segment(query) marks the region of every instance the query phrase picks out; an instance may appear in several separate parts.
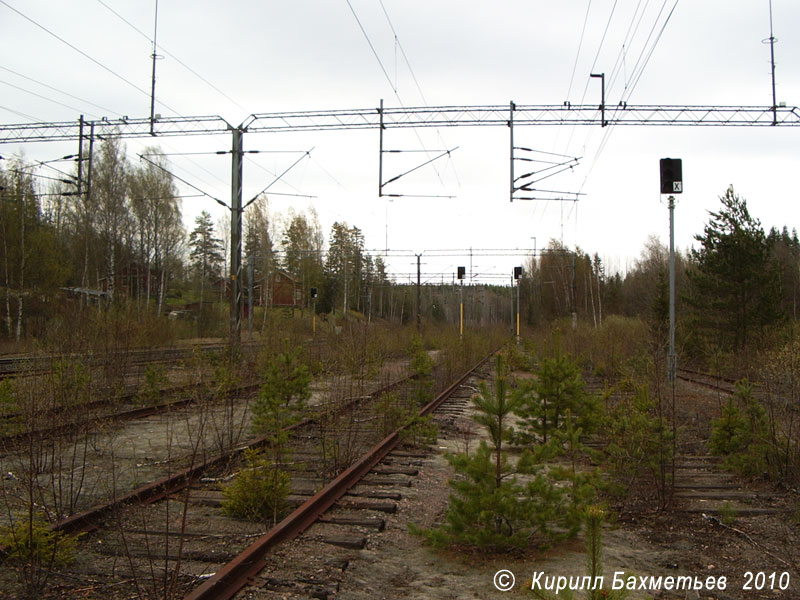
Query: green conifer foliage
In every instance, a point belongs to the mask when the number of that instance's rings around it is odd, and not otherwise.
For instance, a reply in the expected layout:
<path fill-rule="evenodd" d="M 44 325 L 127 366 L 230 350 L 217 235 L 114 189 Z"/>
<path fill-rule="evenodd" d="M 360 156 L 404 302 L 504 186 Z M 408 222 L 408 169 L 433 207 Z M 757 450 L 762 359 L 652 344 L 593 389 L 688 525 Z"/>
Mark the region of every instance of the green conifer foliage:
<path fill-rule="evenodd" d="M 453 490 L 444 525 L 438 529 L 422 532 L 434 546 L 461 545 L 503 549 L 546 546 L 576 534 L 580 527 L 582 506 L 593 497 L 593 488 L 580 478 L 571 479 L 571 473 L 548 469 L 542 463 L 543 458 L 553 453 L 553 445 L 549 444 L 527 450 L 514 462 L 504 450 L 504 445 L 511 437 L 510 419 L 513 411 L 521 406 L 525 389 L 511 389 L 503 356 L 498 356 L 493 387 L 483 384 L 473 400 L 478 412 L 473 418 L 486 428 L 490 442 L 482 441 L 474 454 L 461 453 L 447 456 L 457 475 L 450 483 Z M 557 479 L 572 480 L 573 486 L 561 486 L 556 483 Z"/>
<path fill-rule="evenodd" d="M 571 412 L 576 420 L 576 426 L 581 427 L 585 433 L 590 433 L 596 428 L 598 407 L 598 400 L 586 392 L 585 384 L 578 365 L 569 355 L 559 352 L 554 357 L 542 359 L 540 366 L 534 373 L 536 379 L 529 385 L 522 404 L 516 410 L 525 425 L 518 441 L 529 443 L 539 439 L 546 443 L 553 438 L 554 432 L 564 428 L 566 412 Z"/>

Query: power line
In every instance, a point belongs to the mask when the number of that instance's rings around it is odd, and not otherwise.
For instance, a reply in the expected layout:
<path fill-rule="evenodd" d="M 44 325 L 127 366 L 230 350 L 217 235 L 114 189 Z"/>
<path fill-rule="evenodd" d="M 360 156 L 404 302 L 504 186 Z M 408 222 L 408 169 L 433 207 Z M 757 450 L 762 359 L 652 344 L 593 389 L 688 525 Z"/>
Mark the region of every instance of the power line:
<path fill-rule="evenodd" d="M 622 107 L 626 104 L 631 95 L 641 79 L 643 73 L 649 62 L 677 7 L 680 0 L 676 0 L 663 23 L 655 39 L 648 51 L 647 44 L 650 40 L 658 24 L 659 18 L 663 12 L 668 0 L 664 0 L 652 28 L 651 28 L 635 66 L 629 82 L 626 82 L 625 87 L 627 94 L 623 94 Z M 614 127 L 609 127 L 605 132 L 587 172 L 579 191 L 582 191 L 607 145 L 613 131 Z M 636 70 L 646 51 L 647 55 L 638 72 Z M 615 109 L 614 115 L 620 110 L 619 104 Z M 628 85 L 631 81 L 632 85 Z"/>
<path fill-rule="evenodd" d="M 647 56 L 643 65 L 632 84 L 628 88 L 627 96 L 623 99 L 626 101 L 629 99 L 638 83 L 654 52 L 667 26 L 671 19 L 678 4 L 679 0 L 675 0 L 673 6 L 663 24 Z"/>
<path fill-rule="evenodd" d="M 119 116 L 123 116 L 114 110 L 112 110 L 80 97 L 76 96 L 65 91 L 23 74 L 8 68 L 4 66 L 0 65 L 0 69 L 4 70 L 17 76 L 74 99 L 102 110 L 109 114 Z"/>
<path fill-rule="evenodd" d="M 634 65 L 630 78 L 626 82 L 625 87 L 627 91 L 630 86 L 630 82 L 636 77 L 639 72 L 639 65 L 642 59 L 648 51 L 648 45 L 658 25 L 660 18 L 666 7 L 668 0 L 664 0 L 645 41 L 642 47 L 642 49 Z M 650 50 L 650 53 L 642 66 L 641 71 L 643 71 L 647 61 L 657 43 L 658 38 L 654 43 Z M 630 92 L 628 92 L 628 97 L 630 96 Z M 661 31 L 663 32 L 663 26 Z M 660 33 L 658 37 L 660 39 Z"/>
<path fill-rule="evenodd" d="M 565 99 L 569 100 L 571 89 L 573 84 L 579 58 L 585 34 L 592 2 L 592 0 L 589 0 L 588 2 L 585 16 L 574 63 L 567 94 Z"/>
<path fill-rule="evenodd" d="M 405 106 L 397 89 L 396 84 L 393 84 L 389 75 L 382 61 L 350 1 L 346 1 L 358 25 L 390 86 L 394 94 L 401 106 Z M 384 13 L 389 21 L 393 33 L 399 45 L 399 39 L 392 25 L 385 7 L 381 4 Z M 414 134 L 427 155 L 428 151 L 418 132 L 414 129 Z M 433 166 L 434 172 L 444 188 L 444 183 L 438 170 L 434 164 Z M 425 102 L 424 95 L 423 102 Z"/>
<path fill-rule="evenodd" d="M 66 108 L 79 113 L 83 111 L 82 110 L 53 99 L 24 88 L 3 80 L 0 80 L 0 84 L 2 84 L 23 92 L 39 98 L 52 103 Z M 92 116 L 97 116 L 90 113 L 86 113 Z"/>
<path fill-rule="evenodd" d="M 20 116 L 33 122 L 41 122 L 44 120 L 38 117 L 32 116 L 26 113 L 23 113 L 14 109 L 0 105 L 0 109 L 5 110 L 16 115 Z"/>
<path fill-rule="evenodd" d="M 192 74 L 229 101 L 241 109 L 247 111 L 244 107 L 184 62 L 175 55 L 167 50 L 160 44 L 156 44 L 156 47 L 183 67 Z M 102 0 L 97 0 L 100 4 L 138 33 L 152 43 L 153 41 L 150 36 L 143 32 L 119 13 L 109 6 Z"/>
<path fill-rule="evenodd" d="M 383 0 L 380 0 L 380 4 L 395 39 L 396 43 L 399 48 L 424 105 L 429 105 L 423 91 L 397 33 L 392 22 L 387 10 L 384 5 Z M 452 160 L 452 156 L 448 155 L 447 159 L 453 170 L 457 185 L 460 187 L 460 183 L 458 174 L 455 168 L 455 164 Z M 437 128 L 437 138 L 447 146 L 439 130 Z M 441 177 L 437 168 L 433 165 L 434 170 L 443 186 L 444 187 Z M 428 152 L 423 143 L 422 146 L 427 155 Z"/>
<path fill-rule="evenodd" d="M 643 0 L 639 0 L 625 35 L 610 75 L 607 91 L 611 91 L 614 87 L 621 68 L 623 71 L 623 79 L 626 79 L 625 68 L 625 60 L 627 53 L 626 49 L 634 39 L 641 23 L 650 0 L 647 1 L 640 15 L 639 10 L 642 5 Z M 639 17 L 638 21 L 636 20 L 637 14 Z M 634 22 L 636 25 L 634 29 Z"/>
<path fill-rule="evenodd" d="M 0 0 L 2 4 L 29 22 L 66 45 L 121 81 L 149 98 L 150 94 L 126 78 L 85 52 L 54 32 L 12 6 L 5 0 Z M 158 102 L 163 106 L 178 115 L 179 113 L 162 102 Z"/>
<path fill-rule="evenodd" d="M 610 26 L 617 6 L 618 0 L 615 1 L 608 19 L 600 42 L 592 64 L 589 70 L 590 73 L 594 73 L 596 64 L 598 60 Z M 583 104 L 589 85 L 590 79 L 587 79 L 581 99 L 580 103 Z"/>
<path fill-rule="evenodd" d="M 201 189 L 193 184 L 173 173 L 161 165 L 155 162 L 150 160 L 141 154 L 138 154 L 139 158 L 171 176 L 205 196 L 213 200 L 224 207 L 230 209 L 230 207 L 224 202 Z"/>
<path fill-rule="evenodd" d="M 426 106 L 428 103 L 411 65 L 409 60 L 401 43 L 400 42 L 399 37 L 394 27 L 390 17 L 384 5 L 383 0 L 380 0 L 380 5 L 399 48 L 422 100 Z"/>
<path fill-rule="evenodd" d="M 382 61 L 357 14 L 350 1 L 351 0 L 345 0 L 362 33 L 379 65 L 384 75 L 390 86 L 397 96 L 397 90 L 384 66 Z"/>

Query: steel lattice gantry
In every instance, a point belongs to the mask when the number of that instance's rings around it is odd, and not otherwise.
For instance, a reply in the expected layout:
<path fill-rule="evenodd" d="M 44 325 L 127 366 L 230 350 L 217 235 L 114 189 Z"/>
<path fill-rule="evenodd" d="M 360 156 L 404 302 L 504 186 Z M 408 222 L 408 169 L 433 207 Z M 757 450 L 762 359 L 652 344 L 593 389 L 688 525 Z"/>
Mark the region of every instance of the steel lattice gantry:
<path fill-rule="evenodd" d="M 96 136 L 151 137 L 151 123 L 155 136 L 209 135 L 226 133 L 236 129 L 246 132 L 277 132 L 432 127 L 473 126 L 506 126 L 512 109 L 509 105 L 459 106 L 349 109 L 268 113 L 254 113 L 238 126 L 231 125 L 219 116 L 161 117 L 153 122 L 148 118 L 102 119 L 93 122 Z M 703 126 L 800 126 L 800 109 L 794 107 L 627 105 L 605 108 L 604 125 Z M 596 105 L 514 105 L 514 125 L 601 125 L 600 107 Z M 0 124 L 0 144 L 78 140 L 80 135 L 78 120 L 65 122 L 12 124 Z"/>
<path fill-rule="evenodd" d="M 383 108 L 382 103 L 380 108 L 264 113 L 254 113 L 237 126 L 233 126 L 219 116 L 102 119 L 93 121 L 76 121 L 11 124 L 0 124 L 0 144 L 81 140 L 85 135 L 85 127 L 89 124 L 93 136 L 135 138 L 200 135 L 232 134 L 231 221 L 231 346 L 237 345 L 240 339 L 241 289 L 242 158 L 243 152 L 242 136 L 246 132 L 282 132 L 406 128 L 469 126 L 530 126 L 596 125 L 607 126 L 643 125 L 656 126 L 800 126 L 800 110 L 796 107 L 640 105 L 546 105 L 490 105 Z"/>

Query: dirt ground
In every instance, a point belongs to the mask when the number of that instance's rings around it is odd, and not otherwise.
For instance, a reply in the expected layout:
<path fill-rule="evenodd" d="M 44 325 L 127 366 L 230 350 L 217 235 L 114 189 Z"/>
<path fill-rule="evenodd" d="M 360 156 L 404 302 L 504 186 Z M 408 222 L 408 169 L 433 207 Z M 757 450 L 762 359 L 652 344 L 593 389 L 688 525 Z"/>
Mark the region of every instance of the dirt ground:
<path fill-rule="evenodd" d="M 677 501 L 675 509 L 662 512 L 645 510 L 624 516 L 604 528 L 604 583 L 610 588 L 615 572 L 621 572 L 626 584 L 633 575 L 638 589 L 642 578 L 692 576 L 705 582 L 708 577 L 727 577 L 726 590 L 696 590 L 634 589 L 626 598 L 743 600 L 770 599 L 800 599 L 800 528 L 791 517 L 800 497 L 795 491 L 778 490 L 765 483 L 738 480 L 742 488 L 752 492 L 756 505 L 782 509 L 776 514 L 739 516 L 727 526 L 709 515 L 681 512 L 685 505 Z M 344 600 L 409 599 L 443 600 L 469 598 L 535 598 L 530 589 L 535 573 L 544 572 L 539 580 L 544 585 L 545 577 L 580 576 L 586 574 L 583 536 L 549 551 L 499 556 L 475 552 L 438 551 L 425 546 L 422 539 L 408 533 L 409 522 L 426 528 L 444 521 L 450 491 L 445 483 L 453 474 L 443 452 L 463 450 L 463 440 L 453 439 L 440 438 L 439 453 L 424 463 L 412 487 L 405 494 L 398 514 L 388 520 L 386 530 L 371 537 L 368 548 L 357 552 L 344 575 L 337 597 Z M 714 397 L 692 389 L 682 389 L 679 401 L 683 407 L 682 421 L 696 424 L 697 435 L 702 435 L 717 403 Z M 495 585 L 495 575 L 503 569 L 512 572 L 516 581 L 512 590 L 503 593 Z M 511 581 L 507 574 L 497 581 L 502 584 Z M 586 592 L 577 592 L 574 597 L 584 599 Z M 564 591 L 557 598 L 570 598 Z M 751 589 L 744 589 L 749 580 Z"/>
<path fill-rule="evenodd" d="M 372 536 L 370 548 L 358 552 L 346 573 L 337 597 L 343 600 L 367 600 L 403 598 L 443 600 L 466 598 L 534 597 L 530 590 L 534 573 L 541 571 L 547 576 L 577 576 L 585 574 L 585 557 L 581 538 L 545 552 L 500 556 L 434 550 L 424 545 L 422 539 L 408 533 L 408 522 L 427 528 L 444 520 L 449 492 L 441 483 L 453 474 L 442 454 L 424 465 L 395 518 L 390 519 L 384 532 Z M 726 575 L 728 584 L 724 594 L 716 591 L 699 595 L 652 590 L 631 592 L 628 598 L 713 598 L 717 600 L 769 598 L 800 599 L 800 572 L 783 562 L 788 560 L 787 548 L 799 549 L 798 528 L 775 516 L 763 516 L 739 519 L 733 526 L 748 537 L 694 515 L 663 513 L 622 520 L 604 530 L 604 570 L 606 585 L 610 587 L 614 572 L 623 571 L 625 576 L 663 576 L 694 575 L 702 577 Z M 746 571 L 782 574 L 788 571 L 791 581 L 788 590 L 760 591 L 743 589 Z M 511 571 L 517 580 L 514 589 L 506 593 L 496 590 L 493 581 L 495 574 L 503 569 Z"/>

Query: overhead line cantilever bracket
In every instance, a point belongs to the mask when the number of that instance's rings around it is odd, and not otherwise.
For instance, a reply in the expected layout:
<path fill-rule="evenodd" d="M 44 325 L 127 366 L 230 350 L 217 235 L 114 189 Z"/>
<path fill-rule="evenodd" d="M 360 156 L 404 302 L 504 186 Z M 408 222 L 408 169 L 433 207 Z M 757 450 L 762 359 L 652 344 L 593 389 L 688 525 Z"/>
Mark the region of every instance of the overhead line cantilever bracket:
<path fill-rule="evenodd" d="M 304 159 L 304 158 L 309 157 L 314 148 L 313 146 L 312 148 L 306 151 L 291 165 L 287 168 L 263 189 L 259 193 L 254 196 L 242 207 L 242 211 L 254 202 L 272 186 Z"/>
<path fill-rule="evenodd" d="M 382 98 L 378 109 L 379 119 L 379 163 L 378 176 L 379 182 L 378 197 L 426 197 L 453 198 L 453 196 L 445 195 L 426 195 L 422 196 L 418 195 L 400 194 L 396 193 L 386 194 L 383 190 L 385 186 L 400 179 L 405 176 L 445 156 L 450 156 L 450 154 L 459 148 L 458 146 L 451 149 L 437 150 L 441 153 L 404 172 L 397 175 L 386 181 L 383 180 L 383 154 L 393 154 L 417 152 L 424 152 L 426 153 L 433 152 L 426 149 L 418 150 L 386 150 L 383 146 L 385 129 L 383 101 Z"/>
<path fill-rule="evenodd" d="M 516 103 L 510 101 L 509 117 L 507 124 L 509 128 L 510 138 L 510 201 L 519 200 L 530 200 L 535 199 L 546 200 L 546 198 L 515 197 L 515 193 L 522 191 L 547 191 L 534 189 L 529 186 L 572 168 L 579 163 L 580 157 L 574 157 L 542 151 L 520 146 L 514 146 L 514 115 L 517 108 Z M 519 176 L 515 175 L 515 160 L 534 163 L 539 162 L 550 165 L 537 171 L 532 171 Z M 534 158 L 516 156 L 515 151 L 529 152 L 531 153 L 538 152 L 552 156 L 569 159 L 561 162 L 545 161 Z M 556 171 L 518 185 L 518 182 L 553 169 L 559 169 Z"/>

